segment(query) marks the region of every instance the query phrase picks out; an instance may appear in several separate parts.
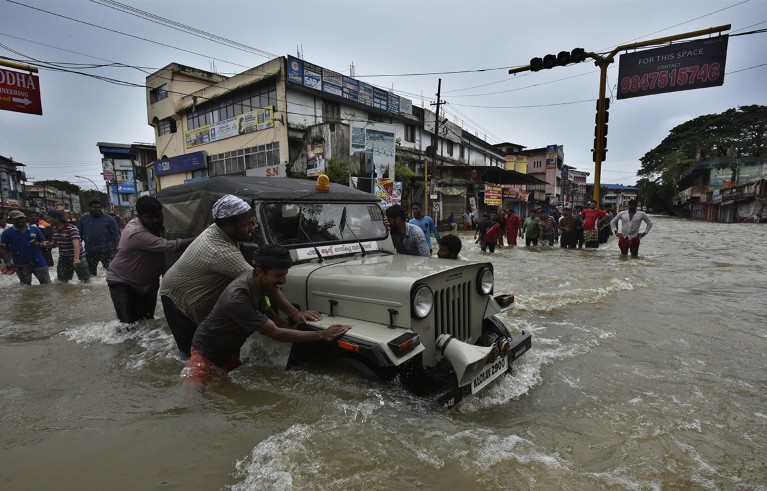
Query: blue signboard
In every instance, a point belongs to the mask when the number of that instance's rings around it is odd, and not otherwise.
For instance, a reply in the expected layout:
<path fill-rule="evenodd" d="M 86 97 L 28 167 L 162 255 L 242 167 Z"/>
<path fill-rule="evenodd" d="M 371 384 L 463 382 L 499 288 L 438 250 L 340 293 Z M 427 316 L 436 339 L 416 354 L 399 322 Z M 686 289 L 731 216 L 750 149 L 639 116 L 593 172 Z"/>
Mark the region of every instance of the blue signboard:
<path fill-rule="evenodd" d="M 312 89 L 328 93 L 383 110 L 396 113 L 412 114 L 412 101 L 387 91 L 370 85 L 339 73 L 288 55 L 287 60 L 287 67 L 288 81 Z"/>
<path fill-rule="evenodd" d="M 120 194 L 134 194 L 136 191 L 135 184 L 133 183 L 118 183 L 117 186 L 117 193 Z"/>
<path fill-rule="evenodd" d="M 288 56 L 288 80 L 295 83 L 303 84 L 303 61 L 297 58 L 291 57 L 293 56 Z"/>
<path fill-rule="evenodd" d="M 206 154 L 202 151 L 198 151 L 174 157 L 159 160 L 154 163 L 155 175 L 160 176 L 164 175 L 175 174 L 202 169 L 206 169 Z"/>

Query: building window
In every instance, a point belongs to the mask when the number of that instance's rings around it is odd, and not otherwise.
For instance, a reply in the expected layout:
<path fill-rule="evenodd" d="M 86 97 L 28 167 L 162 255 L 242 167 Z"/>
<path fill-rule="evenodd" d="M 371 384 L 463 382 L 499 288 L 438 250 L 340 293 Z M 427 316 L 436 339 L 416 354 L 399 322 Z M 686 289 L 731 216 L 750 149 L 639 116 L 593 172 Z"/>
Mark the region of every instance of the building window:
<path fill-rule="evenodd" d="M 465 160 L 465 148 L 463 145 L 459 145 L 460 151 L 460 158 L 461 160 Z"/>
<path fill-rule="evenodd" d="M 340 106 L 338 103 L 323 101 L 323 119 L 325 122 L 330 121 L 340 121 Z"/>
<path fill-rule="evenodd" d="M 177 130 L 176 125 L 176 121 L 172 118 L 166 118 L 158 122 L 157 129 L 158 136 L 169 134 L 176 133 Z"/>
<path fill-rule="evenodd" d="M 416 127 L 413 125 L 405 125 L 405 141 L 410 142 L 415 142 L 416 131 Z"/>
<path fill-rule="evenodd" d="M 448 140 L 444 143 L 446 143 L 446 151 L 447 155 L 452 156 L 453 156 L 453 142 L 449 140 Z"/>
<path fill-rule="evenodd" d="M 279 147 L 279 142 L 266 143 L 268 144 L 238 150 L 210 156 L 209 161 L 210 176 L 242 173 L 248 169 L 264 167 L 279 164 L 280 160 Z"/>
<path fill-rule="evenodd" d="M 187 129 L 192 130 L 210 124 L 214 124 L 250 111 L 271 106 L 273 110 L 277 110 L 277 95 L 275 82 L 269 82 L 261 86 L 250 87 L 247 90 L 225 96 L 203 104 L 198 104 L 195 111 L 188 111 L 187 116 Z"/>
<path fill-rule="evenodd" d="M 542 161 L 538 160 L 539 161 L 533 161 L 533 168 L 542 168 Z"/>
<path fill-rule="evenodd" d="M 167 83 L 156 88 L 150 90 L 150 103 L 155 103 L 159 101 L 168 97 Z"/>

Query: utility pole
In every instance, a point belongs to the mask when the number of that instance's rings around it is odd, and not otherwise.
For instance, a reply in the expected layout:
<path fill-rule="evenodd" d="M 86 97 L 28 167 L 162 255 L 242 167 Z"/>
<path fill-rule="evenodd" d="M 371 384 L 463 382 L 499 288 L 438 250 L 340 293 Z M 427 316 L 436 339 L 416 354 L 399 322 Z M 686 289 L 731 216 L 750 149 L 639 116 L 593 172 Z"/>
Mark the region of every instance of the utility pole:
<path fill-rule="evenodd" d="M 436 169 L 437 154 L 439 145 L 439 135 L 440 113 L 440 105 L 445 103 L 441 99 L 441 77 L 438 81 L 437 100 L 435 103 L 431 103 L 432 106 L 436 106 L 435 119 L 434 134 L 432 144 L 432 151 L 433 163 Z M 425 165 L 424 178 L 425 192 L 424 205 L 426 212 L 429 213 L 429 196 L 430 190 L 428 178 L 428 160 Z"/>
<path fill-rule="evenodd" d="M 599 204 L 600 192 L 601 165 L 605 158 L 606 148 L 606 141 L 609 100 L 605 98 L 607 81 L 607 69 L 614 60 L 616 55 L 621 51 L 635 49 L 705 35 L 719 33 L 731 29 L 731 24 L 716 27 L 628 44 L 618 46 L 605 56 L 591 52 L 586 52 L 585 55 L 595 60 L 595 65 L 600 68 L 599 97 L 597 103 L 595 137 L 593 158 L 595 165 L 593 200 Z M 542 60 L 543 66 L 537 66 L 529 65 L 509 70 L 509 74 L 514 74 L 528 70 L 537 71 L 543 68 L 551 68 L 557 65 L 557 57 L 553 55 L 548 55 Z M 553 57 L 551 61 L 547 66 L 547 57 Z M 536 61 L 541 62 L 540 58 L 534 58 L 531 62 Z M 569 57 L 565 62 L 560 65 L 569 64 Z M 584 54 L 582 49 L 580 55 Z"/>

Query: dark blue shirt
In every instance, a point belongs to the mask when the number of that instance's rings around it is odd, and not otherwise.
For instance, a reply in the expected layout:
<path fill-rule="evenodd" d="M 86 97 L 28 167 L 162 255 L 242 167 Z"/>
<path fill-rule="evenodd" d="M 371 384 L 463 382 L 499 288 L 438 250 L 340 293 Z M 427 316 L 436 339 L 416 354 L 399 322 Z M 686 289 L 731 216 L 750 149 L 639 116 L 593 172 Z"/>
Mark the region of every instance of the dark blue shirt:
<path fill-rule="evenodd" d="M 14 264 L 18 266 L 28 266 L 36 268 L 43 267 L 48 267 L 47 263 L 41 248 L 30 246 L 30 241 L 35 240 L 39 243 L 45 242 L 45 238 L 37 226 L 27 226 L 23 232 L 13 227 L 3 231 L 0 237 L 0 242 L 10 248 Z"/>
<path fill-rule="evenodd" d="M 114 251 L 119 243 L 120 237 L 120 230 L 115 220 L 109 214 L 103 214 L 97 217 L 89 213 L 83 216 L 78 222 L 78 227 L 81 238 L 84 242 L 86 251 L 100 252 L 101 251 Z"/>

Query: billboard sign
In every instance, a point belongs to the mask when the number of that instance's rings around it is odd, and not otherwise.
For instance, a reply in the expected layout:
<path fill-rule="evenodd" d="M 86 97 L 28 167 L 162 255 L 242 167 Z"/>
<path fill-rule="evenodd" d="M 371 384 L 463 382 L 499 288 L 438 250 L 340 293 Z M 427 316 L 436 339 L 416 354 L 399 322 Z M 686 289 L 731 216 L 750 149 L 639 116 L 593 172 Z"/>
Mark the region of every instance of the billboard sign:
<path fill-rule="evenodd" d="M 38 76 L 34 74 L 9 70 L 0 67 L 0 110 L 6 110 L 31 114 L 42 115 L 42 110 L 39 80 Z"/>
<path fill-rule="evenodd" d="M 136 190 L 135 184 L 133 183 L 118 183 L 117 186 L 117 193 L 120 194 L 135 194 Z"/>
<path fill-rule="evenodd" d="M 288 55 L 287 60 L 287 81 L 312 89 L 324 92 L 393 113 L 412 115 L 412 101 L 392 93 L 339 73 Z"/>
<path fill-rule="evenodd" d="M 723 85 L 724 80 L 728 35 L 675 44 L 665 47 L 620 55 L 619 65 L 619 86 L 617 99 L 621 99 Z"/>
<path fill-rule="evenodd" d="M 154 164 L 155 175 L 160 176 L 174 174 L 203 169 L 206 169 L 206 154 L 202 151 L 198 151 L 182 155 L 158 160 Z"/>

